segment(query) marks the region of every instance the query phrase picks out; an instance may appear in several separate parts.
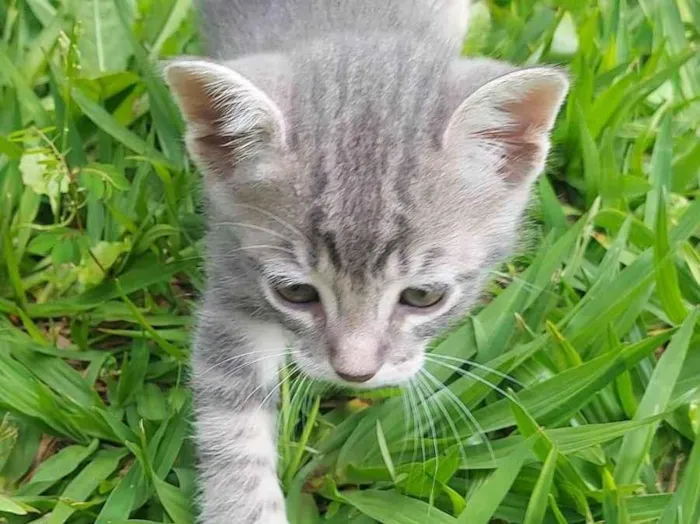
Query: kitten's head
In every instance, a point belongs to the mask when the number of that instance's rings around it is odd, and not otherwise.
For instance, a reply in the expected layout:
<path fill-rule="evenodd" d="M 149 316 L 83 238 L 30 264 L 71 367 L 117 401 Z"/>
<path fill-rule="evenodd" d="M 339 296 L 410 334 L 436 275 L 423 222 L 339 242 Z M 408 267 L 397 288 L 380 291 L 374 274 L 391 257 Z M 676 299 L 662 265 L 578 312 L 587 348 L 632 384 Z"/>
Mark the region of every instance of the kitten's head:
<path fill-rule="evenodd" d="M 398 383 L 411 377 L 422 367 L 425 345 L 448 324 L 464 315 L 478 294 L 489 268 L 509 253 L 533 181 L 543 167 L 549 146 L 548 136 L 569 84 L 560 71 L 544 67 L 519 70 L 495 61 L 436 61 L 434 50 L 381 40 L 370 43 L 346 42 L 310 46 L 296 53 L 250 57 L 224 65 L 202 60 L 178 60 L 167 66 L 166 77 L 188 122 L 188 147 L 204 173 L 210 223 L 210 291 L 222 305 L 248 310 L 251 315 L 273 319 L 294 335 L 293 358 L 307 374 L 333 381 L 348 381 L 369 386 Z"/>

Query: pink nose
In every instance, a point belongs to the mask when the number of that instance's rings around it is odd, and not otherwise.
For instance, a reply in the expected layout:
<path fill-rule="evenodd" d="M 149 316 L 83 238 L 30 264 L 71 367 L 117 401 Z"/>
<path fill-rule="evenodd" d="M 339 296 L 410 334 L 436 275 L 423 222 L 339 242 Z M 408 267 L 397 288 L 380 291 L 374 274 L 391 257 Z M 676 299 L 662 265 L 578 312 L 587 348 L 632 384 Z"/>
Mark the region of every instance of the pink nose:
<path fill-rule="evenodd" d="M 342 378 L 347 381 L 357 383 L 361 383 L 366 382 L 375 376 L 376 372 L 360 375 L 347 374 L 336 370 L 336 373 Z"/>
<path fill-rule="evenodd" d="M 366 382 L 376 375 L 383 363 L 383 354 L 385 351 L 384 347 L 374 341 L 363 341 L 359 343 L 357 340 L 351 342 L 331 344 L 330 349 L 330 363 L 339 377 L 349 382 L 360 383 Z"/>

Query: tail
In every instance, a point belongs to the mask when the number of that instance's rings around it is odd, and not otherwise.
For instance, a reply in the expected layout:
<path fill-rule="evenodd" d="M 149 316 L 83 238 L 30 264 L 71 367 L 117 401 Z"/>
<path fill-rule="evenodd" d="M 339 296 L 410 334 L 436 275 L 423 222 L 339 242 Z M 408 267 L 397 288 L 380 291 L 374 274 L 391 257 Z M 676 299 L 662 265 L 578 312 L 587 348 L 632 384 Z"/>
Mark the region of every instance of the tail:
<path fill-rule="evenodd" d="M 460 48 L 467 29 L 469 0 L 199 0 L 202 23 L 202 34 L 211 56 L 220 59 L 231 59 L 242 55 L 263 52 L 284 51 L 306 40 L 347 32 L 375 32 L 404 33 L 414 39 L 430 39 L 449 44 L 457 52 Z"/>

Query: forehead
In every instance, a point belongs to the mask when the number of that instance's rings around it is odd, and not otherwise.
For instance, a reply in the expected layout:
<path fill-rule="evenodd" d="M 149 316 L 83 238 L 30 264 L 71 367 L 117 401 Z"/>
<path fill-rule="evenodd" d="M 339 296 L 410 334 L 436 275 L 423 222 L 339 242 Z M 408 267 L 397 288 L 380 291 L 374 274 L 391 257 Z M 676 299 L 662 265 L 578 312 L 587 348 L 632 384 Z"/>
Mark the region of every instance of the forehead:
<path fill-rule="evenodd" d="M 304 48 L 299 56 L 293 55 L 286 112 L 291 147 L 302 155 L 322 145 L 340 141 L 357 149 L 369 147 L 376 149 L 391 143 L 432 140 L 439 135 L 437 121 L 445 117 L 446 90 L 451 74 L 449 61 L 435 59 L 435 51 L 416 46 L 409 42 L 376 40 L 371 43 L 341 40 Z"/>
<path fill-rule="evenodd" d="M 296 176 L 306 200 L 302 221 L 311 240 L 314 257 L 327 256 L 336 271 L 347 273 L 357 278 L 382 272 L 390 261 L 405 267 L 411 250 L 420 239 L 420 226 L 416 221 L 417 196 L 412 189 L 418 180 L 430 171 L 427 159 L 438 150 L 436 121 L 442 114 L 440 87 L 444 65 L 417 55 L 410 45 L 396 45 L 382 53 L 357 45 L 345 47 L 342 43 L 331 49 L 314 50 L 311 58 L 298 62 L 289 107 L 289 146 L 299 171 Z"/>
<path fill-rule="evenodd" d="M 361 281 L 373 276 L 384 274 L 390 264 L 395 273 L 407 273 L 410 267 L 409 252 L 415 232 L 408 224 L 404 216 L 399 214 L 389 214 L 385 216 L 367 217 L 363 220 L 357 220 L 358 215 L 354 213 L 348 216 L 344 223 L 326 219 L 328 210 L 316 205 L 310 214 L 312 250 L 311 262 L 317 266 L 321 264 L 323 257 L 327 259 L 335 273 L 343 273 Z"/>

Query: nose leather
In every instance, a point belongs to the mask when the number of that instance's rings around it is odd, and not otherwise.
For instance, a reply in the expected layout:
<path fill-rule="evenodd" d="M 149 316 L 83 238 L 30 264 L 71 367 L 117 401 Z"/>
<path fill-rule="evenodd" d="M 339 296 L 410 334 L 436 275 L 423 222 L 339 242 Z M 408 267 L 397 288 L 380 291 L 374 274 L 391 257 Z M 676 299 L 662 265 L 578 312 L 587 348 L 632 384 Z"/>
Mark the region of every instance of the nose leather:
<path fill-rule="evenodd" d="M 372 378 L 376 373 L 372 373 L 360 375 L 354 375 L 343 373 L 336 371 L 337 374 L 342 378 L 347 381 L 357 383 L 361 383 L 366 382 Z"/>
<path fill-rule="evenodd" d="M 330 337 L 328 342 L 329 362 L 338 376 L 348 382 L 359 383 L 367 382 L 376 375 L 382 366 L 383 356 L 386 350 L 382 340 L 373 334 L 368 334 L 347 329 L 343 337 Z"/>

